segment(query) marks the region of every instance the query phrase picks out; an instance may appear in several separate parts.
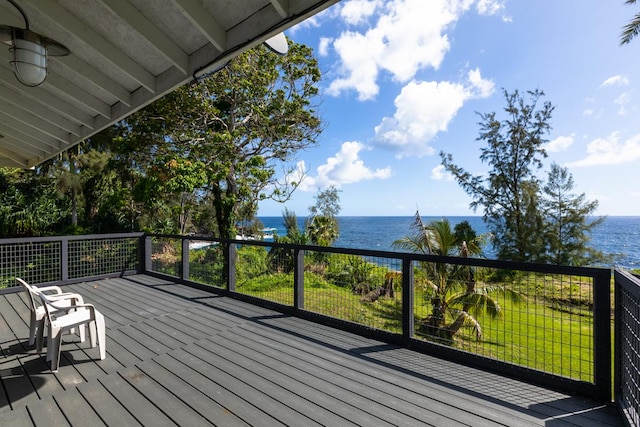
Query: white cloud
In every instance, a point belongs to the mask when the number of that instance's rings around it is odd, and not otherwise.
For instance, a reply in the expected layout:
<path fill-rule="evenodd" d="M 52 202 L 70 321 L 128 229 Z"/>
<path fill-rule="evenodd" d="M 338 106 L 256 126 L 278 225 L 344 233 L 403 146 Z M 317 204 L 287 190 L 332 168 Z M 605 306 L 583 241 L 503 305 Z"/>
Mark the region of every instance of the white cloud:
<path fill-rule="evenodd" d="M 395 81 L 406 82 L 412 79 L 418 70 L 431 67 L 437 70 L 450 46 L 448 38 L 444 33 L 471 5 L 471 1 L 428 0 L 392 0 L 378 6 L 378 2 L 370 6 L 384 12 L 380 15 L 374 15 L 379 19 L 365 32 L 345 31 L 334 40 L 333 46 L 340 59 L 338 72 L 339 77 L 332 81 L 327 90 L 328 95 L 339 96 L 343 91 L 355 90 L 360 100 L 374 99 L 378 92 L 377 78 L 380 71 L 385 70 L 391 74 Z M 354 9 L 347 17 L 351 22 L 359 22 L 366 17 L 374 18 L 366 14 L 370 11 L 363 9 L 361 1 L 347 3 L 343 9 L 348 5 Z"/>
<path fill-rule="evenodd" d="M 615 75 L 605 80 L 601 85 L 601 87 L 610 86 L 625 86 L 629 84 L 629 79 L 625 76 L 619 75 Z"/>
<path fill-rule="evenodd" d="M 595 113 L 596 112 L 592 109 L 585 109 L 583 112 L 583 116 L 593 116 Z"/>
<path fill-rule="evenodd" d="M 328 158 L 325 164 L 318 167 L 316 176 L 307 176 L 299 187 L 301 191 L 315 191 L 319 188 L 322 189 L 333 185 L 339 188 L 343 185 L 373 179 L 385 179 L 391 177 L 391 167 L 373 170 L 367 167 L 359 156 L 359 154 L 365 147 L 361 142 L 353 142 L 344 142 L 341 147 L 340 151 L 332 157 Z M 304 162 L 300 162 L 299 167 L 305 168 Z"/>
<path fill-rule="evenodd" d="M 333 40 L 332 38 L 322 37 L 321 36 L 319 43 L 318 50 L 318 54 L 321 56 L 327 56 L 328 54 L 329 49 L 330 45 Z"/>
<path fill-rule="evenodd" d="M 438 165 L 431 170 L 431 179 L 438 181 L 453 181 L 454 179 L 453 175 L 452 175 L 446 171 L 443 165 Z"/>
<path fill-rule="evenodd" d="M 627 113 L 626 107 L 630 102 L 630 94 L 627 92 L 620 94 L 613 102 L 619 106 L 618 113 L 620 115 L 626 115 Z"/>
<path fill-rule="evenodd" d="M 392 149 L 399 158 L 413 155 L 419 157 L 434 153 L 429 143 L 439 132 L 447 130 L 448 125 L 455 116 L 466 100 L 473 98 L 483 98 L 489 96 L 494 90 L 493 82 L 482 79 L 478 69 L 469 71 L 468 76 L 469 81 L 466 86 L 460 83 L 442 82 L 411 82 L 404 87 L 394 101 L 396 111 L 393 117 L 384 117 L 379 125 L 375 127 L 375 138 L 376 144 Z"/>
<path fill-rule="evenodd" d="M 344 2 L 343 6 L 340 10 L 340 15 L 349 25 L 357 25 L 366 21 L 375 11 L 381 4 L 380 0 L 353 0 Z"/>
<path fill-rule="evenodd" d="M 544 149 L 548 152 L 560 152 L 568 150 L 570 146 L 574 143 L 574 136 L 573 134 L 569 136 L 561 136 L 545 144 Z"/>
<path fill-rule="evenodd" d="M 581 160 L 569 163 L 568 166 L 574 167 L 621 164 L 632 162 L 640 159 L 640 134 L 634 136 L 621 143 L 620 132 L 614 132 L 606 138 L 599 138 L 594 140 L 587 145 L 587 157 Z"/>
<path fill-rule="evenodd" d="M 495 0 L 478 0 L 476 7 L 478 14 L 483 15 L 490 16 L 497 15 L 505 11 L 505 6 L 503 1 Z M 502 20 L 506 22 L 512 22 L 511 18 L 503 13 L 502 16 Z"/>

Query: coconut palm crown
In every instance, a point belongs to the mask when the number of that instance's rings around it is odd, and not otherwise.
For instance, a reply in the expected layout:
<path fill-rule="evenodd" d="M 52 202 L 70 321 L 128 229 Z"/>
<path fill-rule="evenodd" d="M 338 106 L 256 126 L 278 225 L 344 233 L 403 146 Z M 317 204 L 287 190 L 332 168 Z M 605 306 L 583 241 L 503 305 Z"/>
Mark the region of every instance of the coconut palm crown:
<path fill-rule="evenodd" d="M 491 294 L 498 293 L 509 295 L 514 302 L 519 300 L 519 295 L 500 286 L 478 286 L 475 279 L 475 268 L 470 266 L 432 262 L 421 262 L 417 276 L 421 278 L 425 297 L 430 301 L 431 313 L 419 322 L 419 330 L 431 338 L 451 344 L 454 337 L 463 326 L 472 328 L 478 340 L 482 338 L 482 331 L 480 323 L 477 319 L 480 313 L 495 318 L 502 316 L 502 310 L 497 300 Z M 475 232 L 460 233 L 460 229 L 469 228 L 468 223 L 453 230 L 447 219 L 432 221 L 425 225 L 418 211 L 411 226 L 412 234 L 395 241 L 393 247 L 415 253 L 432 255 L 465 257 L 480 256 L 482 252 L 482 244 L 488 235 L 475 236 Z M 465 236 L 471 239 L 462 240 Z"/>

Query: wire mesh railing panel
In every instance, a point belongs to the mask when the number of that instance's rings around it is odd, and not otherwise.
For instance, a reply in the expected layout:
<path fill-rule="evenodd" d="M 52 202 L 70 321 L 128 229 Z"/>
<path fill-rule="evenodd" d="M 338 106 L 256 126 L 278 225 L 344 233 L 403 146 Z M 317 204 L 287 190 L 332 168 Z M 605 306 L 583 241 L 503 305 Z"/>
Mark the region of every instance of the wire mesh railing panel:
<path fill-rule="evenodd" d="M 151 260 L 151 267 L 152 271 L 176 277 L 181 277 L 182 261 L 182 239 L 178 238 L 162 237 L 157 237 L 153 236 L 151 243 L 151 252 L 150 256 Z"/>
<path fill-rule="evenodd" d="M 309 251 L 305 254 L 304 295 L 305 309 L 316 313 L 382 330 L 398 333 L 402 333 L 402 269 L 401 260 L 392 258 Z"/>
<path fill-rule="evenodd" d="M 61 241 L 47 241 L 45 242 L 31 242 L 0 244 L 0 289 L 10 288 L 16 286 L 16 277 L 20 277 L 29 283 L 34 284 L 52 282 L 61 280 L 62 271 L 61 266 Z"/>
<path fill-rule="evenodd" d="M 243 244 L 237 248 L 236 269 L 236 292 L 252 296 L 290 306 L 294 304 L 294 282 L 295 250 L 290 248 L 258 246 L 249 244 Z"/>
<path fill-rule="evenodd" d="M 619 306 L 617 312 L 619 316 L 618 347 L 618 369 L 619 375 L 616 393 L 618 399 L 617 403 L 630 425 L 640 426 L 640 279 L 636 279 L 634 283 L 630 281 L 629 286 L 620 286 L 617 294 L 618 298 L 616 302 Z"/>
<path fill-rule="evenodd" d="M 457 265 L 420 262 L 415 273 L 415 329 L 417 337 L 497 360 L 546 372 L 581 381 L 594 382 L 594 353 L 593 278 L 567 275 L 512 271 Z"/>
<path fill-rule="evenodd" d="M 71 240 L 68 244 L 68 273 L 69 279 L 85 278 L 136 270 L 138 266 L 138 252 L 139 238 L 93 238 L 95 239 Z"/>
<path fill-rule="evenodd" d="M 220 288 L 226 288 L 224 248 L 221 244 L 214 242 L 194 242 L 189 245 L 189 280 L 202 284 L 209 285 Z"/>

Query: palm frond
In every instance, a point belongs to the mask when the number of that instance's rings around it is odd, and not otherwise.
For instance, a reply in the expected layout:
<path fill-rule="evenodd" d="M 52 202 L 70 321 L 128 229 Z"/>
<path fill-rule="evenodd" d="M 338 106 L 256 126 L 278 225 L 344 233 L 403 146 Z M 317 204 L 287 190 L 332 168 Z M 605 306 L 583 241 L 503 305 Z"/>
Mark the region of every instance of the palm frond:
<path fill-rule="evenodd" d="M 502 315 L 502 310 L 497 300 L 496 300 L 489 295 L 480 290 L 472 293 L 461 293 L 454 295 L 447 299 L 447 301 L 450 307 L 458 307 L 469 306 L 468 313 L 472 313 L 477 316 L 480 315 L 487 315 L 491 318 L 500 318 Z"/>
<path fill-rule="evenodd" d="M 636 14 L 632 20 L 626 25 L 623 28 L 621 36 L 620 44 L 624 45 L 630 43 L 632 39 L 636 37 L 640 31 L 640 14 Z"/>

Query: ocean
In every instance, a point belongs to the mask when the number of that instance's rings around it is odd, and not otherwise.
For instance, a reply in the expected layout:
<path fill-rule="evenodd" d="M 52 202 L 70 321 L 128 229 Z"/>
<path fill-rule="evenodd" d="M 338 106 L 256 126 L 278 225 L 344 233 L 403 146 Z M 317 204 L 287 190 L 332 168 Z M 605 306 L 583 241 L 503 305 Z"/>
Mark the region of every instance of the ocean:
<path fill-rule="evenodd" d="M 392 242 L 410 233 L 410 226 L 414 217 L 382 216 L 361 217 L 351 216 L 339 216 L 340 236 L 332 246 L 336 247 L 393 251 Z M 616 255 L 615 266 L 627 269 L 640 269 L 640 217 L 633 216 L 608 216 L 601 225 L 595 228 L 591 234 L 591 246 L 605 253 Z M 486 226 L 480 216 L 452 216 L 447 218 L 453 227 L 466 219 L 479 235 L 487 231 Z M 266 229 L 271 229 L 279 235 L 285 235 L 286 231 L 281 217 L 259 217 Z M 483 249 L 487 258 L 493 258 L 493 249 L 489 246 Z M 430 217 L 424 216 L 423 221 L 427 223 L 433 220 L 443 219 L 445 217 Z M 304 228 L 304 217 L 298 217 L 299 227 Z"/>

